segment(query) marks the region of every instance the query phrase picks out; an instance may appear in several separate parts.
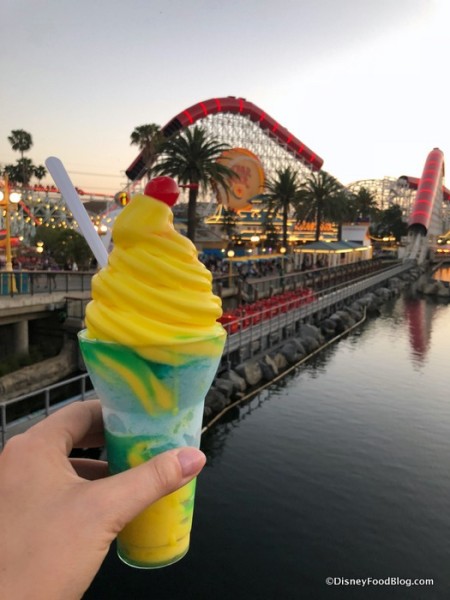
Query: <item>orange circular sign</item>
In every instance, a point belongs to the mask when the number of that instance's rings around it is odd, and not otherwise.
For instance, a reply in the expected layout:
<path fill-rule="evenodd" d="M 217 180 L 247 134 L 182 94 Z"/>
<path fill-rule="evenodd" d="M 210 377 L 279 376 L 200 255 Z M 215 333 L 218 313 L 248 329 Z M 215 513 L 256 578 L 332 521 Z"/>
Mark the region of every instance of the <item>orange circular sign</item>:
<path fill-rule="evenodd" d="M 237 176 L 228 181 L 228 190 L 218 185 L 218 201 L 227 208 L 235 210 L 241 210 L 248 209 L 251 205 L 251 199 L 264 191 L 264 171 L 261 163 L 257 156 L 248 150 L 241 148 L 233 148 L 222 153 L 218 160 L 222 164 L 233 170 Z"/>

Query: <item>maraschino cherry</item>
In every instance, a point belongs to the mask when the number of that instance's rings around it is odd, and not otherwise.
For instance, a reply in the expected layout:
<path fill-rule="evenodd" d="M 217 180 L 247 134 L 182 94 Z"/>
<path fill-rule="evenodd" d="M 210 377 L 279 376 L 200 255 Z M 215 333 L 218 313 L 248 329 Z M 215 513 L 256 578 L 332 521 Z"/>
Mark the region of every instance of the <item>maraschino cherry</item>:
<path fill-rule="evenodd" d="M 180 190 L 175 180 L 166 176 L 160 176 L 152 179 L 147 183 L 144 190 L 144 194 L 151 197 L 159 200 L 171 207 L 175 204 L 179 196 Z"/>

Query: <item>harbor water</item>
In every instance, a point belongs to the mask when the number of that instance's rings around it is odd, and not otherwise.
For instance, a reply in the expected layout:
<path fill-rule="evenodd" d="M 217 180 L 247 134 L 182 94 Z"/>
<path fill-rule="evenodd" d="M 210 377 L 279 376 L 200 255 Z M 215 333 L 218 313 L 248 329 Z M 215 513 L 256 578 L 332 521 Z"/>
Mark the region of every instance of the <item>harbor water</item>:
<path fill-rule="evenodd" d="M 86 599 L 183 600 L 312 600 L 325 598 L 360 599 L 445 599 L 450 597 L 450 396 L 448 382 L 450 303 L 403 296 L 382 307 L 380 317 L 370 318 L 357 330 L 232 413 L 203 437 L 203 448 L 209 458 L 207 466 L 199 477 L 191 547 L 187 556 L 174 566 L 155 571 L 138 571 L 121 564 L 113 547 L 87 594 Z"/>

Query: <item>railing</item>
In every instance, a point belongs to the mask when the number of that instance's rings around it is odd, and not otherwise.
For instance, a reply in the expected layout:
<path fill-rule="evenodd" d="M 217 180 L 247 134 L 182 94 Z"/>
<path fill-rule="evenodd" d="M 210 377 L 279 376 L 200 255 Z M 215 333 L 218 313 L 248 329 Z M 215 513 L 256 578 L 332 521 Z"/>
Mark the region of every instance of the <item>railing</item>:
<path fill-rule="evenodd" d="M 272 335 L 283 330 L 292 331 L 296 323 L 334 306 L 343 306 L 349 298 L 356 297 L 377 286 L 381 283 L 410 269 L 413 264 L 403 263 L 394 267 L 388 268 L 369 277 L 361 277 L 354 279 L 351 283 L 346 282 L 321 290 L 315 291 L 313 299 L 300 297 L 292 298 L 254 314 L 247 314 L 227 324 L 228 335 L 221 364 L 229 368 L 232 363 L 232 354 L 241 349 L 250 348 L 250 356 L 261 351 L 261 339 L 269 340 L 268 347 Z"/>
<path fill-rule="evenodd" d="M 0 404 L 0 420 L 1 434 L 0 439 L 2 448 L 6 441 L 7 434 L 13 423 L 15 428 L 20 427 L 22 424 L 26 429 L 27 424 L 31 425 L 35 421 L 47 416 L 57 407 L 60 407 L 67 403 L 77 400 L 84 400 L 92 394 L 93 388 L 87 373 L 85 373 L 71 378 L 4 402 Z M 60 398 L 61 394 L 68 386 L 75 388 L 72 392 L 69 400 Z"/>
<path fill-rule="evenodd" d="M 24 271 L 0 272 L 0 300 L 2 296 L 33 295 L 56 292 L 64 293 L 74 291 L 84 292 L 91 290 L 91 280 L 94 272 L 52 271 L 46 271 Z"/>
<path fill-rule="evenodd" d="M 274 344 L 280 343 L 279 334 L 284 331 L 288 336 L 294 334 L 296 323 L 331 307 L 343 305 L 350 298 L 359 296 L 383 282 L 410 269 L 412 264 L 402 263 L 396 266 L 386 269 L 369 277 L 358 277 L 350 283 L 346 282 L 315 292 L 313 296 L 305 297 L 294 297 L 249 315 L 245 315 L 228 324 L 228 336 L 221 364 L 222 368 L 229 368 L 232 364 L 232 354 L 243 348 L 248 348 L 250 357 L 263 351 L 262 340 L 266 339 L 269 347 L 275 335 Z M 63 402 L 58 402 L 58 407 L 78 399 L 84 400 L 92 389 L 89 377 L 86 373 L 76 377 L 48 386 L 33 393 L 24 395 L 0 404 L 1 445 L 4 445 L 8 431 L 11 427 L 11 421 L 15 425 L 32 421 L 30 420 L 48 415 L 56 405 L 57 401 L 52 401 L 52 394 L 71 384 L 79 384 L 78 392 Z M 18 406 L 25 403 L 29 405 L 35 403 L 34 412 L 23 416 L 8 419 L 7 410 L 14 409 L 18 413 Z"/>
<path fill-rule="evenodd" d="M 291 290 L 300 287 L 310 287 L 317 289 L 335 283 L 345 281 L 357 273 L 363 275 L 385 268 L 385 262 L 378 259 L 373 259 L 332 267 L 326 267 L 302 271 L 297 271 L 286 273 L 269 274 L 264 276 L 249 275 L 245 277 L 239 274 L 223 275 L 218 275 L 213 278 L 213 292 L 224 299 L 232 294 L 236 294 L 247 301 L 253 301 L 259 298 L 266 297 L 281 290 Z"/>

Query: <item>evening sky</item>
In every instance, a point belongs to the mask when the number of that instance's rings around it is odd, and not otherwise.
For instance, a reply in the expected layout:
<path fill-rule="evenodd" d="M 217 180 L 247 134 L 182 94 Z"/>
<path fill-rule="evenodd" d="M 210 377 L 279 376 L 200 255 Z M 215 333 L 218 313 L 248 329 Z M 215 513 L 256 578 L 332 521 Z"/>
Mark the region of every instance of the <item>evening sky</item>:
<path fill-rule="evenodd" d="M 406 175 L 420 176 L 428 152 L 435 146 L 450 152 L 450 125 L 447 93 L 450 9 L 446 0 L 227 0 L 3 0 L 0 27 L 1 84 L 0 89 L 0 164 L 18 160 L 6 138 L 13 129 L 24 129 L 33 135 L 34 146 L 28 155 L 39 165 L 50 155 L 60 156 L 78 187 L 95 192 L 113 193 L 125 183 L 123 172 L 139 152 L 130 143 L 130 134 L 137 125 L 153 122 L 163 125 L 182 110 L 201 100 L 230 95 L 243 97 L 263 109 L 324 159 L 324 169 L 346 184 L 359 179 Z"/>

